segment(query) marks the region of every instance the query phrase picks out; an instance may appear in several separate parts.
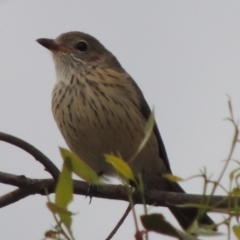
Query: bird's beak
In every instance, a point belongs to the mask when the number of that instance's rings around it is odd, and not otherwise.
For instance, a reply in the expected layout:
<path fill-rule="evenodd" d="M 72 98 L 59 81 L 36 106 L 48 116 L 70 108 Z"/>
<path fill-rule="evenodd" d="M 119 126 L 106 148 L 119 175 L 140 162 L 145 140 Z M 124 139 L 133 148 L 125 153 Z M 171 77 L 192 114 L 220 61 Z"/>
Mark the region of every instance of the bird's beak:
<path fill-rule="evenodd" d="M 55 40 L 51 39 L 42 38 L 35 40 L 44 47 L 50 50 L 51 51 L 57 51 L 68 52 L 69 50 L 68 48 L 58 43 Z"/>

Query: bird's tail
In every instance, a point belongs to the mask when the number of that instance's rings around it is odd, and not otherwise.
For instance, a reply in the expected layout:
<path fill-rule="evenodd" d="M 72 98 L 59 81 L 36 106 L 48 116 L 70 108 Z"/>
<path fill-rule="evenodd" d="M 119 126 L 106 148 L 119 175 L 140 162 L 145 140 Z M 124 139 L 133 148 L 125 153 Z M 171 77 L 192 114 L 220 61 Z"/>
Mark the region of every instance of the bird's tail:
<path fill-rule="evenodd" d="M 172 213 L 175 217 L 179 223 L 181 227 L 185 230 L 186 230 L 193 224 L 194 220 L 196 220 L 198 216 L 198 214 L 199 210 L 196 208 L 182 208 L 171 206 L 169 208 Z M 214 223 L 212 219 L 205 213 L 203 215 L 198 218 L 198 221 L 200 225 L 214 225 Z M 185 191 L 181 188 L 179 184 L 173 183 L 172 184 L 172 191 L 176 192 L 185 193 Z M 216 230 L 216 228 L 213 228 L 213 230 Z"/>

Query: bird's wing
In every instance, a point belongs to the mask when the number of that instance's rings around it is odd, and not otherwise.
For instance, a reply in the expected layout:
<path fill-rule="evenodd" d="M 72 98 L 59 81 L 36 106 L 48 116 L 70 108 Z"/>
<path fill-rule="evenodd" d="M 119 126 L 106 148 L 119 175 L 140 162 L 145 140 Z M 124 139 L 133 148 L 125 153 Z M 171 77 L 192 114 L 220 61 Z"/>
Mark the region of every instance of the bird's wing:
<path fill-rule="evenodd" d="M 155 120 L 155 123 L 153 131 L 157 139 L 159 150 L 159 155 L 160 157 L 164 162 L 166 166 L 170 173 L 171 173 L 171 170 L 170 165 L 165 147 L 162 139 L 157 125 Z M 142 92 L 138 86 L 132 78 L 130 76 L 130 81 L 132 82 L 134 86 L 137 90 L 141 100 L 141 103 L 140 110 L 146 121 L 149 119 L 151 112 L 150 108 L 144 97 Z"/>

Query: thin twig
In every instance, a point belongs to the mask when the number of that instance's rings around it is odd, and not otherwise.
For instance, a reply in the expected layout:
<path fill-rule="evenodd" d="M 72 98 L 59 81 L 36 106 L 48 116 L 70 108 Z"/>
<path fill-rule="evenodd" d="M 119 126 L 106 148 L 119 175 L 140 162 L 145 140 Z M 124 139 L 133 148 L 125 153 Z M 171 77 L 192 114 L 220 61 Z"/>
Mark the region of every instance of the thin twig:
<path fill-rule="evenodd" d="M 60 172 L 59 171 L 57 167 L 53 164 L 51 160 L 47 157 L 40 151 L 36 148 L 30 144 L 23 140 L 14 136 L 1 132 L 0 133 L 0 140 L 3 141 L 7 142 L 18 147 L 27 152 L 31 155 L 45 167 L 46 171 L 50 173 L 55 180 L 57 180 Z"/>
<path fill-rule="evenodd" d="M 125 220 L 131 210 L 131 205 L 129 204 L 126 210 L 123 215 L 114 228 L 110 233 L 106 239 L 107 240 L 113 239 L 112 238 L 116 233 Z"/>

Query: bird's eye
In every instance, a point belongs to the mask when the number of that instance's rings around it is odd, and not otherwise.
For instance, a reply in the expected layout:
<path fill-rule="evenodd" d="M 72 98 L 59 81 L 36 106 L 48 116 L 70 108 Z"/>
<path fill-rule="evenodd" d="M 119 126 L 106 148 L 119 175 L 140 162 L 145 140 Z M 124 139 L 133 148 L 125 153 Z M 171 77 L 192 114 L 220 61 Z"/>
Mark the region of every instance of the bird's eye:
<path fill-rule="evenodd" d="M 76 49 L 82 52 L 86 52 L 88 49 L 88 44 L 86 42 L 82 41 L 78 42 L 75 46 Z"/>

